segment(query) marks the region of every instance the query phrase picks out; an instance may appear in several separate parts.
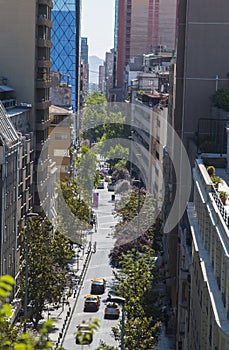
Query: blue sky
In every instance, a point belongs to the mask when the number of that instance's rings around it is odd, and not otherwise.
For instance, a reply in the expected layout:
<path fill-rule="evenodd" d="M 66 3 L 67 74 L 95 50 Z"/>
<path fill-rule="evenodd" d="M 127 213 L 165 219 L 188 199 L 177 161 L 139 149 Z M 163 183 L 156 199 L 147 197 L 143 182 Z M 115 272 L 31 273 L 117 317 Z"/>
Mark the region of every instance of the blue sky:
<path fill-rule="evenodd" d="M 114 36 L 114 28 L 115 6 L 115 0 L 82 0 L 82 11 L 81 34 L 82 37 L 88 37 L 89 52 L 89 56 L 95 55 L 105 60 L 105 52 L 110 50 L 113 46 Z"/>

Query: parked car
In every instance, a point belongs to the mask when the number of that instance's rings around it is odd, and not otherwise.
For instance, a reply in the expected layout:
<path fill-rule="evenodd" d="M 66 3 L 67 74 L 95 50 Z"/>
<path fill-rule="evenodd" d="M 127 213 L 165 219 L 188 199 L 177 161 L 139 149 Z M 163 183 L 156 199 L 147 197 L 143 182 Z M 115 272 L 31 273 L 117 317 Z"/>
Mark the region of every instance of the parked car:
<path fill-rule="evenodd" d="M 76 340 L 76 344 L 86 345 L 87 344 L 91 344 L 93 340 L 93 332 L 89 324 L 85 323 L 84 323 L 77 325 Z"/>
<path fill-rule="evenodd" d="M 108 302 L 105 308 L 104 318 L 119 318 L 120 313 L 120 309 L 117 303 L 113 302 L 109 302 L 109 304 Z"/>
<path fill-rule="evenodd" d="M 89 294 L 87 295 L 86 295 L 84 303 L 84 311 L 98 311 L 100 304 L 100 299 L 98 295 L 95 295 Z"/>
<path fill-rule="evenodd" d="M 95 278 L 92 280 L 91 287 L 91 294 L 103 294 L 105 292 L 106 282 L 104 278 Z"/>

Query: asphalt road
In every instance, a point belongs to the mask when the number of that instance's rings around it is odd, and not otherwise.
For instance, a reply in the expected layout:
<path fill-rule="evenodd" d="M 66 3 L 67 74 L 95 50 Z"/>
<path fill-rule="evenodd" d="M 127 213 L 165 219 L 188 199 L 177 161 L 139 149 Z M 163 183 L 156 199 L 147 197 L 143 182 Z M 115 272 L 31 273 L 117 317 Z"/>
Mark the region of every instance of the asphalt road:
<path fill-rule="evenodd" d="M 104 319 L 105 300 L 106 300 L 108 292 L 114 281 L 113 276 L 112 269 L 109 263 L 108 255 L 114 243 L 114 240 L 111 234 L 114 226 L 117 221 L 112 214 L 114 207 L 114 203 L 111 199 L 112 192 L 107 192 L 106 183 L 105 189 L 97 190 L 99 194 L 99 205 L 95 212 L 97 213 L 98 223 L 98 228 L 97 232 L 89 233 L 87 239 L 92 241 L 92 247 L 95 240 L 97 248 L 96 251 L 92 256 L 84 281 L 76 307 L 63 343 L 63 347 L 67 350 L 80 349 L 88 349 L 95 350 L 99 345 L 101 339 L 109 345 L 118 346 L 117 342 L 113 339 L 111 328 L 119 321 L 110 319 Z M 84 312 L 83 309 L 84 299 L 85 295 L 90 293 L 91 279 L 96 277 L 103 277 L 107 280 L 106 292 L 101 295 L 101 300 L 100 309 L 96 312 Z M 92 345 L 76 345 L 74 335 L 77 325 L 91 318 L 98 318 L 100 321 L 100 329 L 94 333 Z"/>

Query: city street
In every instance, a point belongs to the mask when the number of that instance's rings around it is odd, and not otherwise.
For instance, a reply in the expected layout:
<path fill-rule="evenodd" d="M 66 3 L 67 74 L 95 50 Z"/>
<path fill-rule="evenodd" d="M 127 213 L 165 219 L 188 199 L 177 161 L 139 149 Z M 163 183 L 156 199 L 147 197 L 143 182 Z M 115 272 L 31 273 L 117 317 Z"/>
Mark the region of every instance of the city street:
<path fill-rule="evenodd" d="M 95 241 L 96 243 L 96 252 L 92 256 L 81 290 L 78 300 L 62 345 L 67 350 L 71 350 L 77 347 L 80 349 L 96 349 L 99 345 L 101 339 L 109 345 L 118 345 L 112 336 L 111 328 L 118 323 L 116 320 L 108 319 L 104 319 L 105 301 L 107 297 L 107 293 L 113 284 L 113 276 L 112 269 L 109 264 L 108 255 L 114 243 L 114 240 L 111 234 L 114 226 L 117 221 L 112 214 L 114 207 L 114 203 L 111 199 L 112 192 L 107 192 L 107 184 L 105 184 L 105 189 L 97 190 L 99 194 L 99 204 L 98 209 L 95 209 L 98 221 L 98 227 L 97 232 L 91 231 L 88 235 L 88 241 L 92 243 L 92 248 Z M 83 309 L 84 299 L 85 295 L 90 294 L 91 279 L 96 277 L 101 277 L 105 278 L 107 282 L 106 287 L 106 292 L 101 295 L 101 301 L 99 310 L 96 312 L 84 312 Z M 100 320 L 100 329 L 94 333 L 93 341 L 91 345 L 76 345 L 74 333 L 76 332 L 77 326 L 79 324 L 90 319 L 97 318 Z"/>

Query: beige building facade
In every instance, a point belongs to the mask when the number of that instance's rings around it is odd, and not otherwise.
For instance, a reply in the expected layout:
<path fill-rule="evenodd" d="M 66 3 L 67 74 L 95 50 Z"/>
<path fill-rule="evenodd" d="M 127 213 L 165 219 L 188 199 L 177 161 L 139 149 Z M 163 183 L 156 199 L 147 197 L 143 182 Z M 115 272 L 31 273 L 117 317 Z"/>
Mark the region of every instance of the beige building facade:
<path fill-rule="evenodd" d="M 38 177 L 36 172 L 39 157 L 43 146 L 48 136 L 49 116 L 49 107 L 51 104 L 49 89 L 51 85 L 50 75 L 51 59 L 50 61 L 51 35 L 51 10 L 53 5 L 51 0 L 13 0 L 9 1 L 1 0 L 0 23 L 0 49 L 1 53 L 0 62 L 0 76 L 6 77 L 8 84 L 14 88 L 17 93 L 17 98 L 18 102 L 25 102 L 31 105 L 31 110 L 29 122 L 35 135 L 36 142 L 35 147 L 34 198 L 33 211 L 40 213 L 46 212 L 49 208 L 48 183 L 49 179 L 48 170 L 49 163 L 48 158 L 42 163 L 42 173 L 40 179 L 43 183 L 42 192 L 38 194 L 38 189 L 37 185 Z"/>

